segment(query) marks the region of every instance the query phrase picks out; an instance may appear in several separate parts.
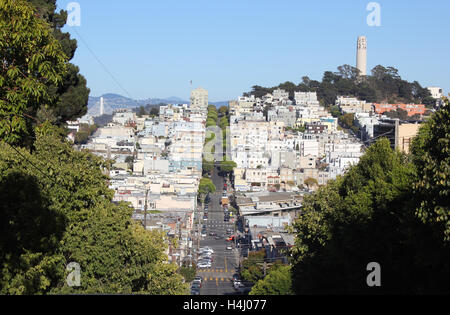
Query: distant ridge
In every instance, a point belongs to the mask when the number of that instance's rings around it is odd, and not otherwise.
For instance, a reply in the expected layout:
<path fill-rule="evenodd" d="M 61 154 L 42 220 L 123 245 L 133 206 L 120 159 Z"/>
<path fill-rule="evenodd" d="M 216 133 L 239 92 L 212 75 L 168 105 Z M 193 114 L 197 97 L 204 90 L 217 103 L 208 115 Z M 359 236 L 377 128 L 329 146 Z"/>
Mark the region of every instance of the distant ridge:
<path fill-rule="evenodd" d="M 104 104 L 105 114 L 112 114 L 114 110 L 128 108 L 126 109 L 131 109 L 142 106 L 151 105 L 157 105 L 163 103 L 167 104 L 176 103 L 188 104 L 189 102 L 182 99 L 174 96 L 162 99 L 156 98 L 152 98 L 141 100 L 135 100 L 118 94 L 108 93 L 98 97 L 94 97 L 90 96 L 88 103 L 88 114 L 92 116 L 97 116 L 100 112 L 100 97 L 104 97 Z"/>
<path fill-rule="evenodd" d="M 189 104 L 190 102 L 178 97 L 174 96 L 162 99 L 158 98 L 151 98 L 140 100 L 136 100 L 117 94 L 112 93 L 108 93 L 101 96 L 97 97 L 90 96 L 88 103 L 88 114 L 92 116 L 97 116 L 100 112 L 100 97 L 104 97 L 104 104 L 105 114 L 111 115 L 114 110 L 121 109 L 131 109 L 136 108 L 141 106 L 152 105 L 157 105 L 162 103 L 167 104 Z M 228 105 L 228 101 L 222 101 L 220 102 L 211 102 L 209 103 L 217 107 L 226 106 Z"/>

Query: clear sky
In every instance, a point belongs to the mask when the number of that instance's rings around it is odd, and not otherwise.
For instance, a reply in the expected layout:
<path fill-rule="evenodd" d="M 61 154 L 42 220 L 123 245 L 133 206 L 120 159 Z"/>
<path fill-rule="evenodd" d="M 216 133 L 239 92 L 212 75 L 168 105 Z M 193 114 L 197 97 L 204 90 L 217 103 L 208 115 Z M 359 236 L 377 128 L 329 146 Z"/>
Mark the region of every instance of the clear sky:
<path fill-rule="evenodd" d="M 222 101 L 234 99 L 251 89 L 252 85 L 273 86 L 286 81 L 299 83 L 304 75 L 320 81 L 324 71 L 335 71 L 340 64 L 356 64 L 356 42 L 359 35 L 366 35 L 368 42 L 368 71 L 378 64 L 396 67 L 403 78 L 409 81 L 417 80 L 424 86 L 441 86 L 446 94 L 450 92 L 450 0 L 390 0 L 376 1 L 381 6 L 381 26 L 368 26 L 367 17 L 371 12 L 366 10 L 369 0 L 319 0 L 315 1 L 287 0 L 158 0 L 134 0 L 128 1 L 108 0 L 79 0 L 81 15 L 81 26 L 64 27 L 78 42 L 78 49 L 72 62 L 80 67 L 80 71 L 87 79 L 92 96 L 99 96 L 106 93 L 116 93 L 137 99 L 176 96 L 188 100 L 191 88 L 200 86 L 209 90 L 210 101 Z M 58 8 L 66 9 L 69 0 L 57 0 Z"/>

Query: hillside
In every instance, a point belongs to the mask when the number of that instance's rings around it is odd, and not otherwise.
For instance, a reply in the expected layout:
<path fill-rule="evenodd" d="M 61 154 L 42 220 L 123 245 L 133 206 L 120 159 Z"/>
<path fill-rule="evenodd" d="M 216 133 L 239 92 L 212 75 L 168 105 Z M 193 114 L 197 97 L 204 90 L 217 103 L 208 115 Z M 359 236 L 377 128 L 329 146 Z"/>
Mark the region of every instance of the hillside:
<path fill-rule="evenodd" d="M 286 82 L 274 87 L 269 87 L 253 86 L 252 91 L 243 94 L 246 96 L 253 95 L 260 97 L 279 88 L 289 92 L 289 98 L 293 101 L 295 92 L 317 92 L 318 98 L 323 105 L 328 107 L 334 105 L 337 96 L 353 96 L 368 102 L 383 103 L 381 102 L 396 103 L 421 103 L 432 109 L 436 102 L 431 96 L 430 92 L 416 81 L 410 82 L 403 80 L 396 69 L 392 67 L 384 67 L 379 65 L 372 69 L 371 74 L 362 78 L 358 76 L 358 69 L 348 65 L 338 66 L 337 72 L 326 71 L 323 76 L 322 81 L 311 80 L 308 76 L 304 76 L 298 85 L 291 82 Z"/>

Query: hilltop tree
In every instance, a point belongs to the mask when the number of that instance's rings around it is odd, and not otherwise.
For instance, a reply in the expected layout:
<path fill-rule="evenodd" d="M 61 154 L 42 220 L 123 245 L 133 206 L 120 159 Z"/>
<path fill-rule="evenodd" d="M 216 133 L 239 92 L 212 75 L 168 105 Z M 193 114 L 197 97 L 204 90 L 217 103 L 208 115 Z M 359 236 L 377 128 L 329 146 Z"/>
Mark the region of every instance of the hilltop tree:
<path fill-rule="evenodd" d="M 324 72 L 321 82 L 313 80 L 306 76 L 302 77 L 302 80 L 297 86 L 291 82 L 282 83 L 275 87 L 267 88 L 259 86 L 253 86 L 251 92 L 243 94 L 247 96 L 254 94 L 257 97 L 261 97 L 268 93 L 272 93 L 276 89 L 280 88 L 289 92 L 290 99 L 293 99 L 294 92 L 316 92 L 319 100 L 321 104 L 327 107 L 334 105 L 337 96 L 344 95 L 353 96 L 368 102 L 402 102 L 407 103 L 411 102 L 424 104 L 430 108 L 435 105 L 435 101 L 432 97 L 428 89 L 424 88 L 416 81 L 412 83 L 406 81 L 401 78 L 398 70 L 393 67 L 385 67 L 378 65 L 372 69 L 372 74 L 361 79 L 358 68 L 348 65 L 343 65 L 338 67 L 336 72 L 328 71 Z"/>

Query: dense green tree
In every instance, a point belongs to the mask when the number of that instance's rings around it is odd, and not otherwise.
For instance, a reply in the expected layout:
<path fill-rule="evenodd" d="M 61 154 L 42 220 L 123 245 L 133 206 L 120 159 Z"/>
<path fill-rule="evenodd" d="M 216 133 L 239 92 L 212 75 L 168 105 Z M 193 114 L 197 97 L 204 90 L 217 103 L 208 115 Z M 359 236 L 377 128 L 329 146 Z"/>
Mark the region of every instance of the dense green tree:
<path fill-rule="evenodd" d="M 228 113 L 228 106 L 221 106 L 218 111 L 220 115 L 221 113 L 222 117 L 223 115 L 227 115 Z"/>
<path fill-rule="evenodd" d="M 417 214 L 424 222 L 430 224 L 433 228 L 437 236 L 450 243 L 450 198 L 449 194 L 450 190 L 450 108 L 449 99 L 445 100 L 446 105 L 440 110 L 435 113 L 428 122 L 420 130 L 418 135 L 414 140 L 412 146 L 412 151 L 415 163 L 418 171 L 419 179 L 415 185 L 415 195 L 420 197 L 420 203 Z"/>
<path fill-rule="evenodd" d="M 79 72 L 79 68 L 69 62 L 67 68 L 67 72 L 63 75 L 62 84 L 51 86 L 50 94 L 58 100 L 54 107 L 48 108 L 42 107 L 39 112 L 39 118 L 52 120 L 59 125 L 63 125 L 66 121 L 75 119 L 81 117 L 87 113 L 87 107 L 90 91 L 87 87 L 87 81 Z M 67 11 L 63 10 L 56 12 L 56 0 L 26 0 L 34 6 L 38 16 L 45 20 L 50 25 L 53 35 L 59 42 L 69 61 L 74 57 L 77 46 L 77 41 L 71 38 L 69 33 L 62 32 L 62 29 L 66 23 L 67 19 Z"/>
<path fill-rule="evenodd" d="M 154 107 L 152 107 L 150 111 L 150 115 L 154 117 L 156 116 L 160 116 L 159 115 L 160 112 L 159 107 L 158 108 Z"/>
<path fill-rule="evenodd" d="M 233 161 L 227 161 L 225 158 L 220 164 L 220 170 L 225 173 L 229 173 L 233 172 L 234 168 L 238 167 L 237 166 L 237 164 Z"/>
<path fill-rule="evenodd" d="M 285 265 L 275 264 L 264 278 L 260 280 L 253 286 L 251 291 L 248 295 L 291 295 L 293 294 L 291 274 L 291 267 Z"/>
<path fill-rule="evenodd" d="M 241 275 L 244 280 L 250 282 L 255 283 L 264 278 L 264 270 L 265 250 L 263 249 L 256 252 L 250 252 L 247 258 L 242 262 Z"/>
<path fill-rule="evenodd" d="M 0 290 L 1 294 L 92 293 L 123 293 L 178 294 L 186 293 L 186 287 L 182 282 L 176 266 L 167 263 L 165 237 L 162 233 L 146 231 L 130 219 L 133 209 L 126 203 L 114 204 L 112 200 L 115 191 L 108 189 L 107 177 L 101 171 L 110 167 L 110 163 L 87 152 L 74 151 L 68 142 L 61 141 L 61 135 L 49 125 L 43 125 L 36 133 L 35 151 L 31 153 L 24 149 L 11 147 L 0 143 L 0 223 L 3 232 L 0 241 L 0 263 L 1 267 Z M 68 275 L 66 267 L 71 261 L 81 265 L 81 287 L 69 287 L 65 280 Z"/>
<path fill-rule="evenodd" d="M 296 233 L 296 243 L 292 251 L 294 262 L 292 271 L 294 288 L 297 294 L 332 293 L 438 293 L 449 292 L 448 278 L 450 274 L 450 252 L 447 244 L 443 241 L 442 234 L 438 236 L 432 233 L 432 226 L 424 224 L 416 215 L 415 210 L 417 204 L 412 187 L 417 178 L 416 167 L 405 154 L 391 150 L 388 139 L 381 139 L 369 148 L 358 164 L 350 169 L 343 177 L 339 177 L 310 197 L 305 198 L 301 216 L 297 220 L 294 226 Z M 369 262 L 378 262 L 382 269 L 382 286 L 373 288 L 366 285 L 366 267 Z"/>
<path fill-rule="evenodd" d="M 228 125 L 229 127 L 229 120 L 227 116 L 225 116 L 221 118 L 219 122 L 219 126 L 223 129 L 227 127 Z"/>
<path fill-rule="evenodd" d="M 141 106 L 139 107 L 138 116 L 141 117 L 145 115 L 147 115 L 147 113 L 144 106 Z"/>
<path fill-rule="evenodd" d="M 192 282 L 195 278 L 197 271 L 195 265 L 191 267 L 184 265 L 179 268 L 178 272 L 183 276 L 184 280 L 188 283 Z"/>
<path fill-rule="evenodd" d="M 52 91 L 52 87 L 61 85 L 67 70 L 66 57 L 59 42 L 54 38 L 49 27 L 43 20 L 36 17 L 31 6 L 23 1 L 4 0 L 0 2 L 0 53 L 2 64 L 0 71 L 0 139 L 12 144 L 31 145 L 30 140 L 33 136 L 33 118 L 41 106 L 48 108 L 54 108 L 59 99 Z"/>
<path fill-rule="evenodd" d="M 87 124 L 81 124 L 78 132 L 76 133 L 75 138 L 75 144 L 86 144 L 89 138 L 98 128 L 95 124 L 91 126 L 90 126 Z"/>
<path fill-rule="evenodd" d="M 213 170 L 215 166 L 214 162 L 210 162 L 204 159 L 203 158 L 202 166 L 202 170 L 204 174 L 209 173 Z"/>
<path fill-rule="evenodd" d="M 215 121 L 212 119 L 207 119 L 206 122 L 206 126 L 207 128 L 212 126 L 216 126 L 217 125 L 216 121 Z"/>
<path fill-rule="evenodd" d="M 208 193 L 214 193 L 216 190 L 216 188 L 211 179 L 207 178 L 202 178 L 200 181 L 198 190 L 199 194 L 201 194 L 205 195 Z"/>
<path fill-rule="evenodd" d="M 346 113 L 348 114 L 341 115 L 338 120 L 340 125 L 346 128 L 351 128 L 354 124 L 354 117 L 355 115 L 351 113 Z"/>

